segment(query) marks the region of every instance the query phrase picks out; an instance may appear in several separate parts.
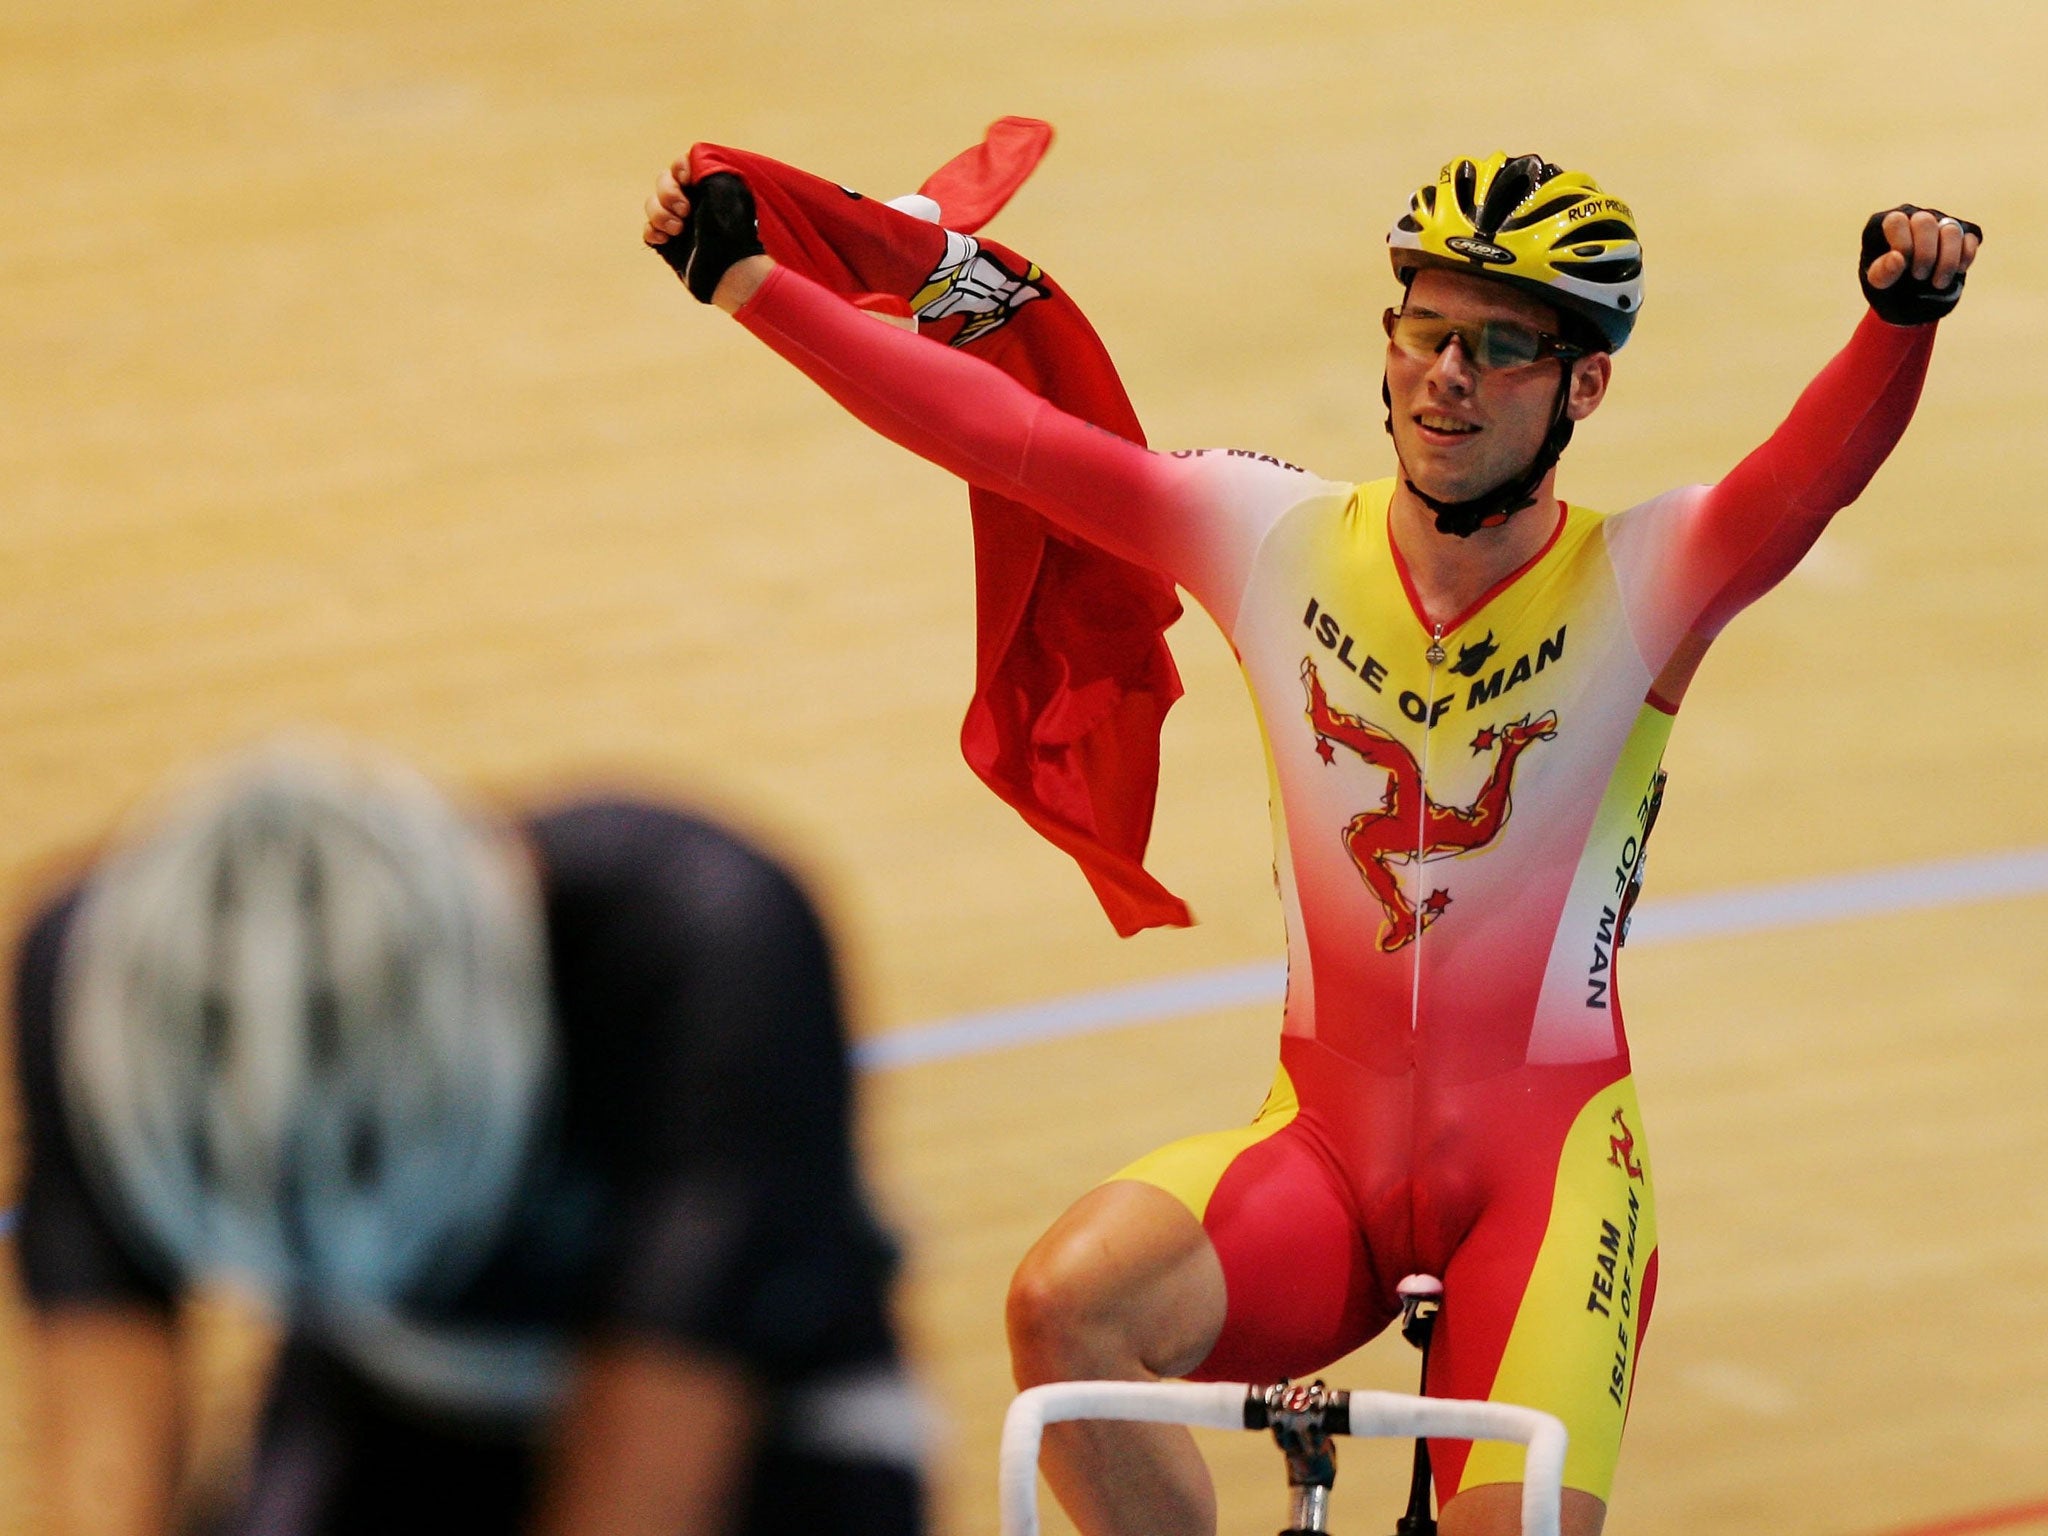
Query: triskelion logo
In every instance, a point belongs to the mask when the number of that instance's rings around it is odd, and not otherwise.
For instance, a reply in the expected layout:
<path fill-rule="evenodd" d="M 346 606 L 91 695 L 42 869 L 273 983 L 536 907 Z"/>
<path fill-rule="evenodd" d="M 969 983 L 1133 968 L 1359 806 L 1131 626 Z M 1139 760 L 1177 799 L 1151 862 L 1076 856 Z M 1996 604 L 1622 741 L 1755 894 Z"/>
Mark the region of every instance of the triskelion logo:
<path fill-rule="evenodd" d="M 921 323 L 962 315 L 969 317 L 949 344 L 960 347 L 1004 325 L 1026 303 L 1049 296 L 1040 280 L 1044 273 L 1032 263 L 1022 275 L 1013 273 L 969 236 L 947 230 L 947 249 L 939 264 L 908 303 Z"/>
<path fill-rule="evenodd" d="M 1389 776 L 1379 808 L 1355 815 L 1343 833 L 1346 849 L 1387 918 L 1378 937 L 1379 950 L 1391 954 L 1410 943 L 1448 908 L 1452 900 L 1445 889 L 1433 889 L 1417 908 L 1392 868 L 1468 853 L 1492 843 L 1505 825 L 1511 810 L 1510 788 L 1516 762 L 1529 745 L 1555 737 L 1558 718 L 1553 710 L 1532 721 L 1527 716 L 1504 727 L 1484 727 L 1470 743 L 1474 755 L 1497 750 L 1491 773 L 1470 806 L 1444 806 L 1427 798 L 1416 756 L 1390 734 L 1329 704 L 1312 660 L 1304 658 L 1301 675 L 1308 691 L 1307 715 L 1317 738 L 1317 751 L 1326 764 L 1335 762 L 1334 744 L 1348 748 Z"/>
<path fill-rule="evenodd" d="M 1610 1151 L 1608 1161 L 1611 1165 L 1621 1168 L 1631 1180 L 1642 1181 L 1645 1177 L 1643 1167 L 1633 1154 L 1636 1139 L 1626 1122 L 1623 1109 L 1616 1108 L 1610 1120 L 1619 1128 L 1619 1133 L 1608 1136 Z"/>

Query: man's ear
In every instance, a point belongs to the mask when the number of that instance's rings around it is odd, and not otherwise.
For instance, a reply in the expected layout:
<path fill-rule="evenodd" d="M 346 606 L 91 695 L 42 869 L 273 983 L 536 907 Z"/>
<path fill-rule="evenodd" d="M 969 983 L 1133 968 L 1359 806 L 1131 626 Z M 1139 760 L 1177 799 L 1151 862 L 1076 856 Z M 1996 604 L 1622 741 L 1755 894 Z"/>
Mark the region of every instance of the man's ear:
<path fill-rule="evenodd" d="M 1597 352 L 1572 363 L 1572 382 L 1566 410 L 1567 417 L 1575 422 L 1589 417 L 1603 400 L 1611 375 L 1611 355 L 1605 352 Z"/>

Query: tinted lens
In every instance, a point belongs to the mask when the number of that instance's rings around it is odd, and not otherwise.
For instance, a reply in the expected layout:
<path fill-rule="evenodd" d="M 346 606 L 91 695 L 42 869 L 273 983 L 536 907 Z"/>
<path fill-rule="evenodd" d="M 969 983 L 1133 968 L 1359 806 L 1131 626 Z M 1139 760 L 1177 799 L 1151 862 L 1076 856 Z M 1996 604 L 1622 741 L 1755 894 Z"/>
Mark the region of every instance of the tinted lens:
<path fill-rule="evenodd" d="M 1449 321 L 1437 318 L 1412 316 L 1389 310 L 1386 323 L 1389 338 L 1397 348 L 1418 361 L 1427 361 L 1439 353 L 1455 329 Z"/>
<path fill-rule="evenodd" d="M 1531 364 L 1546 354 L 1542 335 L 1511 321 L 1485 321 L 1476 325 L 1459 323 L 1443 317 L 1405 315 L 1389 311 L 1385 321 L 1388 336 L 1399 349 L 1418 360 L 1428 361 L 1438 355 L 1454 334 L 1459 338 L 1468 359 L 1481 370 L 1514 368 Z"/>
<path fill-rule="evenodd" d="M 1489 321 L 1480 327 L 1475 353 L 1482 368 L 1512 368 L 1534 363 L 1542 354 L 1542 341 L 1537 333 L 1510 322 Z"/>

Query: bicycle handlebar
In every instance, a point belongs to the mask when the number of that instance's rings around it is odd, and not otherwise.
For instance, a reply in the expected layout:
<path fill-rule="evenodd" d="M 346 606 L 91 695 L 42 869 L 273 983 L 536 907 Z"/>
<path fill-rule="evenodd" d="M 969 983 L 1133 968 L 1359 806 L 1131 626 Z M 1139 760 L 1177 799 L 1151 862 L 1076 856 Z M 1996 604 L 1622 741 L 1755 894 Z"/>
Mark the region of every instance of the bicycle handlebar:
<path fill-rule="evenodd" d="M 1086 1381 L 1045 1384 L 1020 1393 L 1007 1411 L 1002 1439 L 999 1493 L 1003 1536 L 1038 1536 L 1037 1463 L 1045 1425 L 1081 1419 L 1173 1423 L 1212 1429 L 1266 1428 L 1268 1389 L 1233 1383 Z M 1546 1412 L 1510 1404 L 1416 1397 L 1379 1391 L 1334 1392 L 1326 1430 L 1355 1436 L 1424 1437 L 1508 1441 L 1526 1446 L 1521 1525 L 1525 1536 L 1559 1536 L 1561 1485 L 1568 1438 L 1563 1422 Z"/>

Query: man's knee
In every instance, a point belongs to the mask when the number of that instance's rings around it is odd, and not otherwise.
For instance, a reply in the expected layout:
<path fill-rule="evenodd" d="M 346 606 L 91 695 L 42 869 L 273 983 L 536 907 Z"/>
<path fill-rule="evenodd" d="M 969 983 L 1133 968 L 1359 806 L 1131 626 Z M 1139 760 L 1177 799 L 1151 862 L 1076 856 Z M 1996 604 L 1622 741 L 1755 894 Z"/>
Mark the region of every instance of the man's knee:
<path fill-rule="evenodd" d="M 1081 1363 L 1097 1298 L 1090 1295 L 1084 1268 L 1043 1239 L 1028 1252 L 1012 1277 L 1006 1302 L 1006 1324 L 1016 1382 L 1020 1389 L 1050 1380 L 1073 1379 L 1090 1374 Z"/>
<path fill-rule="evenodd" d="M 1141 1312 L 1135 1293 L 1140 1287 L 1121 1243 L 1095 1223 L 1080 1223 L 1065 1217 L 1035 1243 L 1013 1273 L 1006 1304 L 1006 1322 L 1016 1380 L 1021 1388 L 1053 1380 L 1117 1377 L 1129 1374 L 1139 1352 L 1129 1334 L 1135 1313 Z"/>
<path fill-rule="evenodd" d="M 1442 1509 L 1441 1536 L 1517 1536 L 1523 1529 L 1521 1518 L 1522 1484 L 1486 1484 L 1462 1491 Z M 1567 1487 L 1562 1494 L 1560 1536 L 1601 1536 L 1606 1506 L 1603 1501 L 1581 1490 Z"/>
<path fill-rule="evenodd" d="M 1060 1379 L 1123 1378 L 1178 1374 L 1200 1363 L 1222 1326 L 1225 1296 L 1221 1267 L 1202 1227 L 1178 1201 L 1151 1186 L 1123 1181 L 1098 1188 L 1064 1214 L 1028 1252 L 1013 1277 L 1005 1310 L 1014 1371 L 1019 1387 Z"/>

